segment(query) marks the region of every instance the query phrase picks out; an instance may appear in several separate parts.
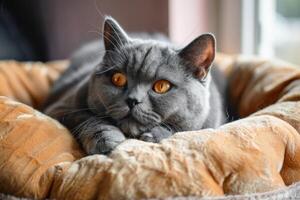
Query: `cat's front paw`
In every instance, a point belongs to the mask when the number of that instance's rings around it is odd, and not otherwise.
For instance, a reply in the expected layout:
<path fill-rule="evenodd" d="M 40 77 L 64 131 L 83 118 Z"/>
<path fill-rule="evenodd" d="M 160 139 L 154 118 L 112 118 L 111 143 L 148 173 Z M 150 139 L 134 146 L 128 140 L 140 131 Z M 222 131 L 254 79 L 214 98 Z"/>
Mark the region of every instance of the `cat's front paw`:
<path fill-rule="evenodd" d="M 95 152 L 94 150 L 93 154 L 103 154 L 107 155 L 111 153 L 115 148 L 117 146 L 122 142 L 125 140 L 113 140 L 105 138 L 102 138 L 97 141 Z"/>
<path fill-rule="evenodd" d="M 83 145 L 85 149 L 88 154 L 103 154 L 107 155 L 108 154 L 113 150 L 114 150 L 116 146 L 123 142 L 126 139 L 124 135 L 118 128 L 112 127 L 104 127 L 106 128 L 102 128 L 93 134 L 92 137 L 86 137 L 84 141 L 83 140 Z"/>
<path fill-rule="evenodd" d="M 159 126 L 152 128 L 150 132 L 146 132 L 142 134 L 141 135 L 139 139 L 144 141 L 149 142 L 157 143 L 161 141 L 163 139 L 170 137 L 172 134 L 172 132 L 168 130 L 163 127 Z"/>
<path fill-rule="evenodd" d="M 144 133 L 140 136 L 140 140 L 147 142 L 151 142 L 155 143 L 156 142 L 160 142 L 158 141 L 157 141 L 151 132 L 146 132 L 148 133 Z"/>

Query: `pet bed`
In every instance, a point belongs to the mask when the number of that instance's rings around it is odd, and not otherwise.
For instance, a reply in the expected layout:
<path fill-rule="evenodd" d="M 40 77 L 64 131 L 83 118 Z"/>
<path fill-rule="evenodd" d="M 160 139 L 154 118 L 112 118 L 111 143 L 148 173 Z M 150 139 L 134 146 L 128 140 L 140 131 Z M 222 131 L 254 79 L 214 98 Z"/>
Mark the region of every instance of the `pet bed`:
<path fill-rule="evenodd" d="M 0 188 L 1 198 L 10 195 L 29 198 L 80 199 L 146 199 L 151 198 L 186 199 L 215 198 L 220 199 L 246 199 L 289 198 L 300 197 L 300 187 L 298 183 L 300 176 L 300 68 L 280 61 L 270 61 L 258 58 L 245 58 L 238 56 L 228 56 L 219 54 L 215 61 L 229 80 L 229 94 L 232 105 L 242 119 L 224 125 L 219 128 L 177 133 L 173 136 L 156 144 L 130 139 L 118 146 L 109 156 L 99 155 L 86 156 L 66 128 L 54 120 L 36 110 L 46 97 L 52 83 L 67 66 L 67 62 L 38 63 L 7 61 L 0 61 Z"/>

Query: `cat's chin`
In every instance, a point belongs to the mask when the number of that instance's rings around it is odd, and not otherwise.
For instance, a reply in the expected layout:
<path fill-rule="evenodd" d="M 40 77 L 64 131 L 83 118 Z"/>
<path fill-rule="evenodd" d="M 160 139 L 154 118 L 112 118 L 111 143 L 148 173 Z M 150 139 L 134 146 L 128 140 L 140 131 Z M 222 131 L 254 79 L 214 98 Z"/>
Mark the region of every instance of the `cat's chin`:
<path fill-rule="evenodd" d="M 149 130 L 148 129 L 148 128 L 141 124 L 135 120 L 131 118 L 124 118 L 126 119 L 122 119 L 119 123 L 119 127 L 126 136 L 130 138 L 137 138 L 143 133 Z"/>

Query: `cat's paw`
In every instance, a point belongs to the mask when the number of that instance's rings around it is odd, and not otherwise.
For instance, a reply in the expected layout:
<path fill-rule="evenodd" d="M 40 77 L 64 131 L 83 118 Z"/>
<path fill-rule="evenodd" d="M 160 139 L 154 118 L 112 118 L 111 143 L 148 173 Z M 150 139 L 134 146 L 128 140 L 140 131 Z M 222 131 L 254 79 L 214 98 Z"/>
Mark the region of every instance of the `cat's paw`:
<path fill-rule="evenodd" d="M 101 137 L 101 139 L 97 141 L 97 145 L 95 146 L 97 146 L 93 154 L 102 154 L 107 155 L 111 153 L 115 148 L 115 147 L 119 145 L 123 140 L 117 141 L 112 140 L 108 139 L 102 139 Z"/>
<path fill-rule="evenodd" d="M 153 134 L 150 132 L 146 132 L 148 133 L 143 133 L 140 137 L 139 139 L 146 142 L 151 142 L 155 143 L 158 142 L 155 138 Z"/>
<path fill-rule="evenodd" d="M 161 140 L 169 137 L 173 134 L 170 131 L 160 126 L 158 126 L 151 129 L 151 131 L 147 132 L 146 132 L 142 134 L 141 135 L 139 139 L 144 141 L 149 142 L 157 143 L 161 141 Z"/>
<path fill-rule="evenodd" d="M 99 130 L 90 138 L 86 138 L 83 145 L 85 149 L 88 154 L 103 154 L 108 155 L 112 150 L 126 139 L 124 135 L 119 129 L 115 128 L 110 129 L 104 128 L 106 129 Z"/>

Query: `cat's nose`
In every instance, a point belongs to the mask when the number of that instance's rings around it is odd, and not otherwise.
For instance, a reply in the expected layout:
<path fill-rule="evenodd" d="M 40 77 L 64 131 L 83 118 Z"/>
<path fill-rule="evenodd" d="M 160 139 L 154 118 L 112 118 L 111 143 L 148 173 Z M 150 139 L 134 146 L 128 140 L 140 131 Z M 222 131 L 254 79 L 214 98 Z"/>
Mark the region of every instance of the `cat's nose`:
<path fill-rule="evenodd" d="M 128 105 L 131 110 L 135 105 L 136 105 L 140 103 L 137 99 L 133 98 L 128 98 L 127 97 L 126 102 Z"/>

